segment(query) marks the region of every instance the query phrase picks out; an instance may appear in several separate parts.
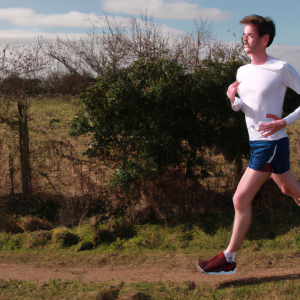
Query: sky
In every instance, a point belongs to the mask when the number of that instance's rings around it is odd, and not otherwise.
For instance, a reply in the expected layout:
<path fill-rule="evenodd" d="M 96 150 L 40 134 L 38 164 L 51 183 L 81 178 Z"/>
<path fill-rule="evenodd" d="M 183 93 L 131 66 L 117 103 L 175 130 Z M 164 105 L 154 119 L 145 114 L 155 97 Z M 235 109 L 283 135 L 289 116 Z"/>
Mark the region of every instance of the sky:
<path fill-rule="evenodd" d="M 172 36 L 193 31 L 195 18 L 200 17 L 211 21 L 216 37 L 225 41 L 233 41 L 232 31 L 240 38 L 242 36 L 243 26 L 239 25 L 239 21 L 246 15 L 255 14 L 272 17 L 276 24 L 277 31 L 273 44 L 268 49 L 268 54 L 292 64 L 300 74 L 300 33 L 297 22 L 300 9 L 300 1 L 264 0 L 239 1 L 235 0 L 190 0 L 186 1 L 180 0 L 0 0 L 0 42 L 5 42 L 30 40 L 39 35 L 54 39 L 56 35 L 63 36 L 67 34 L 73 36 L 84 34 L 85 30 L 86 20 L 95 18 L 104 12 L 123 18 L 138 17 L 147 10 L 148 15 L 152 15 L 155 23 L 160 24 L 165 32 L 169 32 Z"/>

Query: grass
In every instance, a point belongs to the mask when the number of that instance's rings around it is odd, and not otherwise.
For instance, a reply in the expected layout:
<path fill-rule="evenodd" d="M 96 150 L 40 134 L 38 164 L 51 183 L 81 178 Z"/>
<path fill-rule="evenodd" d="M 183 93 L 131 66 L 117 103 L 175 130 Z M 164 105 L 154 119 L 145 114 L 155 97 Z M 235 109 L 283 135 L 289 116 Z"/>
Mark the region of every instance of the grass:
<path fill-rule="evenodd" d="M 107 264 L 119 265 L 142 264 L 150 264 L 169 255 L 169 257 L 190 257 L 195 259 L 208 257 L 225 248 L 229 241 L 231 233 L 230 229 L 220 229 L 212 235 L 205 232 L 195 225 L 187 230 L 183 225 L 172 227 L 160 225 L 152 225 L 136 226 L 134 235 L 122 238 L 116 237 L 114 241 L 112 236 L 95 244 L 95 235 L 87 223 L 73 229 L 57 228 L 51 231 L 37 231 L 32 233 L 26 232 L 18 234 L 0 233 L 0 263 L 12 263 L 31 264 L 49 266 L 58 265 L 63 262 L 66 266 L 71 265 L 91 265 L 101 260 Z M 300 228 L 295 228 L 274 238 L 254 240 L 246 238 L 241 249 L 244 257 L 259 256 L 265 265 L 267 260 L 272 261 L 277 264 L 284 261 L 282 253 L 292 253 L 299 251 L 300 245 Z M 78 251 L 81 244 L 88 241 L 92 243 L 93 250 Z M 244 264 L 248 264 L 246 257 Z M 112 228 L 107 225 L 107 229 Z"/>
<path fill-rule="evenodd" d="M 91 183 L 82 182 L 82 179 L 89 177 L 94 184 L 93 189 L 98 184 L 105 182 L 106 172 L 96 159 L 88 159 L 81 154 L 90 146 L 92 136 L 70 137 L 69 132 L 72 120 L 77 114 L 79 102 L 77 98 L 68 99 L 44 98 L 28 98 L 29 108 L 29 131 L 31 158 L 32 178 L 35 192 L 71 194 L 80 194 L 88 192 L 91 188 Z M 11 186 L 10 178 L 8 168 L 8 155 L 12 152 L 14 164 L 14 185 L 15 193 L 21 192 L 19 152 L 18 154 L 19 143 L 17 126 L 14 130 L 3 122 L 0 126 L 0 138 L 1 142 L 0 151 L 0 167 L 2 171 L 0 177 L 1 182 L 0 189 L 0 194 L 6 194 L 10 192 Z M 7 99 L 0 98 L 0 108 L 3 108 L 2 113 L 3 117 L 7 118 L 11 121 L 17 122 L 18 110 L 15 98 L 9 105 L 6 105 Z"/>
<path fill-rule="evenodd" d="M 300 291 L 300 282 L 296 280 L 286 280 L 275 282 L 270 282 L 239 287 L 230 287 L 222 288 L 208 284 L 202 284 L 196 285 L 192 282 L 183 282 L 179 284 L 158 282 L 154 283 L 143 282 L 139 283 L 130 283 L 113 281 L 98 283 L 85 283 L 81 281 L 63 281 L 54 279 L 47 282 L 10 280 L 8 281 L 0 280 L 0 295 L 2 300 L 7 299 L 83 299 L 144 299 L 189 299 L 193 300 L 200 299 L 261 299 L 298 299 Z"/>
<path fill-rule="evenodd" d="M 98 296 L 99 291 L 103 290 L 107 285 L 107 283 L 99 284 L 88 284 L 77 281 L 75 282 L 63 281 L 54 279 L 47 282 L 43 282 L 31 281 L 26 282 L 14 280 L 5 281 L 1 280 L 0 283 L 1 299 L 69 299 L 99 299 Z"/>
<path fill-rule="evenodd" d="M 64 238 L 67 231 L 82 241 L 93 240 L 94 234 L 89 224 L 86 223 L 73 229 L 57 228 L 51 231 L 51 239 L 46 238 L 45 243 L 35 243 L 28 248 L 28 241 L 32 241 L 32 237 L 37 235 L 39 231 L 31 233 L 27 232 L 16 234 L 0 233 L 0 263 L 11 264 L 26 264 L 49 268 L 56 268 L 104 266 L 137 266 L 146 270 L 148 266 L 159 266 L 164 267 L 186 263 L 191 267 L 199 257 L 203 258 L 211 256 L 220 250 L 220 245 L 225 247 L 230 237 L 230 228 L 221 229 L 212 234 L 206 233 L 197 226 L 190 227 L 182 225 L 172 227 L 163 225 L 152 225 L 136 226 L 133 236 L 102 243 L 87 251 L 76 251 L 78 245 L 69 245 L 59 240 Z M 258 299 L 296 299 L 300 289 L 300 281 L 292 277 L 288 277 L 283 280 L 268 278 L 264 281 L 258 283 L 244 282 L 209 283 L 179 282 L 124 282 L 112 280 L 104 282 L 64 281 L 55 278 L 45 282 L 41 281 L 0 280 L 0 299 L 45 299 Z M 300 228 L 296 228 L 270 239 L 253 240 L 246 238 L 238 258 L 240 267 L 258 273 L 261 269 L 274 268 L 296 270 L 299 264 Z M 80 276 L 83 271 L 69 270 L 70 274 Z M 112 224 L 107 222 L 106 229 L 110 229 Z M 200 281 L 197 275 L 194 279 Z M 105 229 L 103 224 L 100 229 Z M 255 264 L 252 262 L 255 256 Z"/>

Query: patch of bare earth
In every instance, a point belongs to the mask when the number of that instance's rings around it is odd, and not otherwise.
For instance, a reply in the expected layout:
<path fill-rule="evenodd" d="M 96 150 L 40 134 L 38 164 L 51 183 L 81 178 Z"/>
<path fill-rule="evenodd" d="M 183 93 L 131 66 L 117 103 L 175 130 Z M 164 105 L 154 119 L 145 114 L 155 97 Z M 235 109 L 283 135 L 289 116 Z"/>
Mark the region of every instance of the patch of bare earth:
<path fill-rule="evenodd" d="M 88 266 L 74 266 L 62 264 L 57 264 L 52 267 L 15 264 L 0 264 L 0 279 L 9 280 L 7 279 L 30 280 L 48 281 L 50 279 L 73 280 L 81 280 L 85 282 L 100 282 L 113 280 L 123 281 L 127 283 L 132 282 L 191 282 L 195 282 L 196 285 L 205 282 L 215 285 L 220 288 L 235 286 L 241 286 L 285 280 L 291 280 L 300 279 L 300 258 L 298 253 L 290 253 L 285 255 L 277 254 L 252 253 L 252 255 L 246 254 L 244 260 L 242 256 L 235 275 L 219 275 L 211 276 L 203 274 L 197 270 L 195 266 L 197 259 L 194 255 L 176 255 L 173 257 L 167 257 L 137 265 L 114 265 L 110 264 L 104 265 L 101 263 Z M 252 263 L 250 257 L 256 257 L 255 261 Z M 286 261 L 284 257 L 290 258 Z"/>

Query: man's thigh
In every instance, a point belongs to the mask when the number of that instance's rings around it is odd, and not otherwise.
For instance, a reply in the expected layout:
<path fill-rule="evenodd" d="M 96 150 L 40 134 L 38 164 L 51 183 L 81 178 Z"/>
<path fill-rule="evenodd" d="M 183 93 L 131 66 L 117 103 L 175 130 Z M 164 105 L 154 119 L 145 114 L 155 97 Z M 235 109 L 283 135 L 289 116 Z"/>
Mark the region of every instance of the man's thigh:
<path fill-rule="evenodd" d="M 237 189 L 235 193 L 235 197 L 238 197 L 239 201 L 241 201 L 246 204 L 250 204 L 252 201 L 254 197 L 260 188 L 266 181 L 270 176 L 272 172 L 265 172 L 254 170 L 250 168 L 247 168 L 245 172 L 238 185 Z"/>

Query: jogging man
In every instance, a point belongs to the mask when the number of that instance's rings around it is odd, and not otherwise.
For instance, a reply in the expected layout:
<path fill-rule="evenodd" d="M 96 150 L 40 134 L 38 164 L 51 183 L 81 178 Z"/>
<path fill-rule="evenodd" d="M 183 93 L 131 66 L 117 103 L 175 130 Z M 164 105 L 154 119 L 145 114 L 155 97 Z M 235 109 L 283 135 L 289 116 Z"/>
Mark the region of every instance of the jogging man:
<path fill-rule="evenodd" d="M 291 195 L 300 207 L 300 185 L 290 171 L 289 158 L 289 141 L 285 130 L 286 126 L 300 119 L 300 107 L 285 118 L 281 119 L 283 103 L 286 91 L 288 87 L 300 94 L 300 77 L 293 67 L 287 63 L 267 55 L 266 48 L 271 45 L 275 35 L 275 24 L 270 18 L 266 18 L 256 15 L 249 15 L 239 22 L 244 25 L 244 33 L 243 37 L 244 49 L 247 55 L 252 56 L 252 63 L 239 68 L 237 74 L 237 81 L 229 86 L 227 93 L 234 111 L 243 110 L 249 135 L 251 156 L 248 167 L 240 181 L 233 198 L 235 217 L 232 235 L 228 248 L 209 260 L 200 260 L 197 264 L 198 270 L 210 275 L 221 274 L 233 274 L 236 270 L 236 253 L 240 248 L 250 226 L 252 217 L 252 201 L 255 195 L 267 179 L 271 177 L 276 183 L 284 194 Z M 234 96 L 239 93 L 239 98 Z"/>

